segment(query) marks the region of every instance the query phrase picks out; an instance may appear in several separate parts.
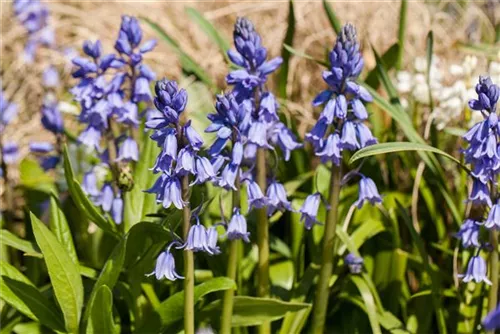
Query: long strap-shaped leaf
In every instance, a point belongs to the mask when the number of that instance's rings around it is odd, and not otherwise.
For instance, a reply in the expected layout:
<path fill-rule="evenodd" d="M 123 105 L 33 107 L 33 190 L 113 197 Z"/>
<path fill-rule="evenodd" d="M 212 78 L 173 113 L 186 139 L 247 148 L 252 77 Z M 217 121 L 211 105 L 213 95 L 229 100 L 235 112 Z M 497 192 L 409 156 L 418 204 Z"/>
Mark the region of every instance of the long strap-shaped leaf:
<path fill-rule="evenodd" d="M 54 235 L 35 215 L 30 212 L 30 216 L 34 235 L 37 243 L 44 257 L 53 289 L 63 313 L 67 331 L 74 334 L 78 331 L 80 316 L 84 298 L 82 280 L 79 271 L 78 264 L 73 262 L 67 252 Z"/>
<path fill-rule="evenodd" d="M 387 143 L 382 143 L 369 146 L 362 149 L 353 154 L 349 162 L 352 163 L 358 160 L 366 157 L 390 153 L 400 152 L 417 151 L 433 152 L 449 159 L 456 163 L 462 168 L 469 173 L 471 172 L 469 168 L 463 164 L 457 159 L 449 154 L 441 150 L 426 144 L 407 142 L 389 142 Z"/>

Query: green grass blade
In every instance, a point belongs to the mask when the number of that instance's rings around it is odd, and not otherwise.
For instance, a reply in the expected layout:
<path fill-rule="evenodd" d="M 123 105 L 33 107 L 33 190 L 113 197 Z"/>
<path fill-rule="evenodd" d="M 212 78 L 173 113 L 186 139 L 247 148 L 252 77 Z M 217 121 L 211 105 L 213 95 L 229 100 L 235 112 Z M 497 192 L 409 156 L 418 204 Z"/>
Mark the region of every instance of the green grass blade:
<path fill-rule="evenodd" d="M 409 142 L 390 142 L 386 143 L 382 143 L 368 146 L 354 153 L 348 163 L 352 163 L 359 159 L 377 155 L 398 152 L 419 151 L 430 152 L 438 154 L 451 160 L 462 168 L 469 173 L 471 172 L 462 162 L 449 154 L 441 150 L 426 144 Z"/>
<path fill-rule="evenodd" d="M 297 56 L 314 61 L 315 62 L 326 67 L 329 67 L 329 64 L 325 61 L 317 59 L 312 56 L 309 55 L 302 51 L 297 50 L 290 46 L 291 45 L 284 44 L 283 47 L 291 53 Z"/>
<path fill-rule="evenodd" d="M 281 52 L 281 56 L 283 60 L 280 70 L 277 76 L 277 95 L 281 98 L 286 99 L 286 89 L 288 80 L 289 66 L 289 61 L 291 56 L 291 52 L 284 45 L 293 45 L 293 42 L 295 30 L 295 16 L 294 9 L 293 0 L 289 0 L 288 26 L 282 48 Z"/>
<path fill-rule="evenodd" d="M 201 13 L 192 7 L 187 7 L 186 11 L 188 15 L 202 30 L 212 41 L 216 43 L 224 57 L 228 63 L 230 62 L 226 52 L 230 49 L 230 44 L 225 38 L 221 36 L 217 30 L 212 24 L 212 23 L 205 18 L 202 13 Z"/>
<path fill-rule="evenodd" d="M 381 57 L 381 59 L 386 71 L 388 71 L 396 65 L 401 48 L 399 43 L 394 43 Z M 370 86 L 374 88 L 378 88 L 380 84 L 378 73 L 378 69 L 376 67 L 370 71 L 365 79 L 365 83 Z"/>
<path fill-rule="evenodd" d="M 399 20 L 398 39 L 399 47 L 396 65 L 395 66 L 397 71 L 401 70 L 403 63 L 404 48 L 405 40 L 406 25 L 407 17 L 407 11 L 408 1 L 406 0 L 401 0 Z"/>
<path fill-rule="evenodd" d="M 78 259 L 75 248 L 72 235 L 67 221 L 65 216 L 63 212 L 59 207 L 57 201 L 54 196 L 51 196 L 50 201 L 50 216 L 49 225 L 51 230 L 55 235 L 58 240 L 65 249 L 73 261 L 74 263 L 78 263 Z"/>
<path fill-rule="evenodd" d="M 183 68 L 186 72 L 194 74 L 198 79 L 206 84 L 212 88 L 217 88 L 213 82 L 208 74 L 197 64 L 195 60 L 191 58 L 188 54 L 183 51 L 179 43 L 174 39 L 166 32 L 156 23 L 144 17 L 140 18 L 155 31 L 177 54 Z"/>
<path fill-rule="evenodd" d="M 342 25 L 331 7 L 329 3 L 325 0 L 322 1 L 323 7 L 327 15 L 329 21 L 336 34 L 339 34 L 342 28 Z"/>
<path fill-rule="evenodd" d="M 355 284 L 359 291 L 364 302 L 366 308 L 366 312 L 368 316 L 372 330 L 372 333 L 376 334 L 380 334 L 382 333 L 378 319 L 378 315 L 373 295 L 363 279 L 359 276 L 353 275 L 351 277 L 351 281 Z"/>

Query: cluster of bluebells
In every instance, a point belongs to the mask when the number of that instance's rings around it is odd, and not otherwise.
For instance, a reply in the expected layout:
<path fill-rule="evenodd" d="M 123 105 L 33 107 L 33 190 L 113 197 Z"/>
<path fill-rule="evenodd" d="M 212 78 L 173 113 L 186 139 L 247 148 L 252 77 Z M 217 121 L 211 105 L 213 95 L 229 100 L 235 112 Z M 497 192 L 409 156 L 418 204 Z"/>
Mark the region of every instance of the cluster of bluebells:
<path fill-rule="evenodd" d="M 313 101 L 313 106 L 325 105 L 317 122 L 310 132 L 306 134 L 306 140 L 311 143 L 316 156 L 320 157 L 323 163 L 330 162 L 338 166 L 342 163 L 342 151 L 348 151 L 352 152 L 378 142 L 365 123 L 369 115 L 363 103 L 372 101 L 372 97 L 367 90 L 355 82 L 363 69 L 364 62 L 359 47 L 354 26 L 348 24 L 343 27 L 329 56 L 330 64 L 330 69 L 323 72 L 323 79 L 328 84 L 328 88 L 320 93 Z M 355 173 L 361 177 L 359 184 L 359 197 L 355 204 L 359 209 L 365 202 L 369 202 L 373 205 L 382 201 L 381 197 L 373 180 L 359 173 Z M 301 219 L 309 230 L 315 224 L 319 223 L 316 217 L 321 200 L 321 193 L 316 193 L 307 197 L 300 210 L 302 214 Z M 355 175 L 350 172 L 349 176 Z"/>
<path fill-rule="evenodd" d="M 79 142 L 92 149 L 96 149 L 100 153 L 102 165 L 109 166 L 139 160 L 139 151 L 137 142 L 133 138 L 132 134 L 141 122 L 140 103 L 144 103 L 146 107 L 152 104 L 152 97 L 150 87 L 150 82 L 155 79 L 155 74 L 143 61 L 143 54 L 152 51 L 156 44 L 156 40 L 148 40 L 141 44 L 143 38 L 141 28 L 137 19 L 129 16 L 123 16 L 117 39 L 114 46 L 116 53 L 105 54 L 100 41 L 86 41 L 83 45 L 83 51 L 86 57 L 75 57 L 72 61 L 76 68 L 72 75 L 79 80 L 78 84 L 71 89 L 74 99 L 81 105 L 81 113 L 78 120 L 87 128 L 78 136 Z M 101 205 L 104 211 L 111 213 L 116 223 L 120 223 L 122 219 L 121 209 L 123 205 L 120 188 L 128 189 L 129 185 L 112 185 L 106 182 L 99 190 L 93 183 L 95 176 L 86 178 L 90 183 L 83 182 L 82 186 L 97 205 Z M 116 157 L 110 157 L 109 151 L 118 152 Z M 106 137 L 107 148 L 100 146 Z M 121 134 L 116 138 L 113 129 Z M 94 174 L 93 170 L 88 174 Z"/>
<path fill-rule="evenodd" d="M 464 282 L 474 281 L 478 283 L 483 281 L 488 284 L 492 284 L 487 277 L 487 267 L 486 262 L 478 253 L 484 246 L 479 237 L 481 225 L 487 230 L 500 229 L 500 205 L 497 192 L 495 190 L 497 186 L 497 178 L 500 171 L 500 147 L 499 142 L 500 127 L 496 108 L 500 93 L 500 88 L 487 77 L 480 77 L 475 89 L 479 98 L 468 101 L 470 108 L 476 112 L 480 112 L 484 119 L 473 126 L 463 137 L 469 146 L 464 150 L 465 161 L 471 165 L 473 182 L 472 189 L 468 199 L 475 205 L 484 206 L 487 218 L 466 219 L 457 234 L 464 248 L 476 248 L 476 254 L 470 258 L 465 274 L 461 276 Z"/>
<path fill-rule="evenodd" d="M 14 13 L 16 17 L 26 30 L 28 34 L 28 40 L 25 47 L 24 56 L 25 61 L 29 63 L 33 62 L 37 50 L 40 46 L 53 47 L 55 43 L 55 35 L 53 30 L 48 21 L 50 13 L 46 5 L 37 0 L 14 0 L 13 5 Z"/>
<path fill-rule="evenodd" d="M 17 105 L 8 101 L 4 95 L 4 91 L 0 91 L 0 135 L 4 133 L 5 129 L 12 121 L 16 116 L 18 112 Z M 2 148 L 2 154 L 3 164 L 8 165 L 13 163 L 17 161 L 19 156 L 18 151 L 18 145 L 14 142 L 3 142 L 3 138 L 4 137 L 0 136 L 0 144 Z M 3 176 L 3 170 L 0 166 L 0 176 L 4 177 Z"/>
<path fill-rule="evenodd" d="M 182 125 L 181 119 L 187 103 L 187 91 L 179 88 L 176 82 L 163 79 L 156 82 L 154 104 L 157 110 L 151 111 L 146 124 L 147 128 L 153 130 L 151 137 L 161 150 L 151 171 L 160 175 L 155 184 L 145 192 L 155 194 L 157 202 L 162 204 L 163 208 L 170 208 L 172 205 L 178 209 L 182 209 L 190 204 L 183 199 L 183 190 L 181 185 L 184 178 L 193 179 L 189 186 L 200 184 L 214 180 L 216 173 L 210 160 L 199 153 L 203 144 L 202 139 L 192 126 L 190 120 Z M 192 219 L 196 220 L 195 224 L 191 225 L 185 243 L 175 240 L 158 256 L 154 273 L 157 279 L 165 277 L 171 281 L 182 277 L 175 272 L 175 264 L 171 249 L 175 244 L 176 249 L 184 249 L 196 252 L 202 251 L 212 255 L 218 254 L 220 251 L 217 245 L 218 235 L 215 225 L 207 229 L 200 223 L 197 210 L 193 210 Z"/>
<path fill-rule="evenodd" d="M 226 82 L 234 87 L 231 92 L 217 96 L 216 113 L 207 116 L 212 123 L 205 131 L 215 133 L 217 138 L 208 151 L 216 173 L 221 171 L 213 183 L 227 190 L 236 190 L 235 180 L 242 180 L 247 183 L 248 208 L 266 208 L 270 216 L 277 210 L 292 210 L 291 206 L 282 184 L 271 178 L 267 189 L 261 189 L 254 179 L 253 171 L 258 147 L 271 151 L 279 147 L 283 153 L 285 160 L 289 160 L 291 151 L 301 147 L 294 135 L 280 120 L 277 113 L 279 106 L 274 95 L 265 89 L 266 78 L 279 67 L 282 62 L 280 56 L 267 61 L 267 50 L 262 44 L 261 38 L 254 26 L 247 18 L 238 18 L 234 28 L 233 37 L 236 50 L 228 50 L 228 56 L 238 68 L 227 75 Z M 231 219 L 227 225 L 227 235 L 229 239 L 242 239 L 248 243 L 249 239 L 246 221 L 239 208 L 234 208 Z"/>

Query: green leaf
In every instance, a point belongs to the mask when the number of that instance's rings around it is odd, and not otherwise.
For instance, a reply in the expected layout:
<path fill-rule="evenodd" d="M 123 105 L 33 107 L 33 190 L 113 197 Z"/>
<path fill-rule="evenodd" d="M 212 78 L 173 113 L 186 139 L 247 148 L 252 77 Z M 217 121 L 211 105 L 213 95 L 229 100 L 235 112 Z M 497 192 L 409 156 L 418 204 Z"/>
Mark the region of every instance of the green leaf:
<path fill-rule="evenodd" d="M 382 55 L 381 60 L 386 71 L 388 71 L 395 66 L 398 59 L 398 54 L 401 49 L 400 44 L 395 43 Z M 365 80 L 365 83 L 371 87 L 378 88 L 379 84 L 380 84 L 378 70 L 376 66 L 375 68 L 370 71 Z"/>
<path fill-rule="evenodd" d="M 367 157 L 377 155 L 396 152 L 419 151 L 432 152 L 438 154 L 451 160 L 458 164 L 462 168 L 470 174 L 470 170 L 457 159 L 456 158 L 441 150 L 426 144 L 407 142 L 390 142 L 388 143 L 384 143 L 368 146 L 360 150 L 353 154 L 349 162 L 352 163 L 357 160 Z"/>
<path fill-rule="evenodd" d="M 54 330 L 60 331 L 64 331 L 64 323 L 58 307 L 51 301 L 46 298 L 36 287 L 33 283 L 20 272 L 15 267 L 4 261 L 0 261 L 0 270 L 1 274 L 0 281 L 0 294 L 2 299 L 26 316 Z"/>
<path fill-rule="evenodd" d="M 405 42 L 405 38 L 407 11 L 407 5 L 408 1 L 406 0 L 401 0 L 399 20 L 398 39 L 399 48 L 397 54 L 397 59 L 396 68 L 398 71 L 402 69 L 403 64 L 404 46 Z"/>
<path fill-rule="evenodd" d="M 288 79 L 289 67 L 289 61 L 291 54 L 289 50 L 284 45 L 293 45 L 293 42 L 295 30 L 295 16 L 294 11 L 293 0 L 289 0 L 289 8 L 287 29 L 283 43 L 281 52 L 281 56 L 283 60 L 279 73 L 277 75 L 277 96 L 283 99 L 286 99 L 286 91 Z"/>
<path fill-rule="evenodd" d="M 288 260 L 271 264 L 269 270 L 270 279 L 273 286 L 277 286 L 284 289 L 289 291 L 292 289 L 294 280 L 294 266 L 292 261 Z"/>
<path fill-rule="evenodd" d="M 76 206 L 80 211 L 84 215 L 102 229 L 116 238 L 119 238 L 116 226 L 111 220 L 106 219 L 95 205 L 91 201 L 83 191 L 79 183 L 76 179 L 74 175 L 67 147 L 65 146 L 63 151 L 64 159 L 64 171 L 70 194 Z"/>
<path fill-rule="evenodd" d="M 145 333 L 163 331 L 168 326 L 178 321 L 183 319 L 184 295 L 183 291 L 180 291 L 161 303 L 159 307 L 145 319 L 143 328 L 138 329 L 138 333 Z M 205 295 L 213 292 L 237 288 L 236 287 L 234 281 L 226 277 L 217 277 L 194 287 L 194 303 L 196 303 Z"/>
<path fill-rule="evenodd" d="M 20 238 L 13 234 L 9 231 L 5 229 L 0 229 L 0 244 L 9 246 L 22 251 L 30 255 L 30 256 L 34 256 L 42 258 L 43 256 L 39 251 L 38 247 L 33 243 L 29 241 Z"/>
<path fill-rule="evenodd" d="M 77 263 L 74 263 L 67 252 L 48 228 L 34 215 L 30 211 L 30 217 L 34 235 L 38 245 L 42 252 L 48 271 L 55 295 L 62 310 L 64 317 L 67 331 L 75 334 L 78 330 L 80 315 L 84 297 L 83 292 L 83 286 Z"/>
<path fill-rule="evenodd" d="M 235 296 L 234 300 L 232 320 L 232 326 L 237 327 L 256 326 L 266 322 L 274 321 L 282 318 L 289 312 L 295 312 L 306 309 L 311 307 L 311 304 L 295 302 L 287 302 L 275 299 L 267 298 L 262 298 L 242 296 Z M 200 313 L 200 318 L 205 319 L 210 318 L 215 319 L 221 312 L 221 300 L 218 300 L 204 307 Z"/>
<path fill-rule="evenodd" d="M 221 36 L 217 30 L 212 24 L 211 22 L 206 19 L 203 15 L 194 8 L 188 7 L 186 11 L 188 15 L 192 20 L 192 21 L 196 23 L 209 38 L 217 44 L 222 54 L 228 63 L 230 62 L 226 52 L 230 49 L 230 44 L 225 38 Z"/>
<path fill-rule="evenodd" d="M 302 51 L 299 51 L 290 46 L 291 45 L 284 44 L 283 47 L 291 53 L 297 56 L 314 61 L 315 62 L 326 67 L 330 66 L 329 65 L 326 61 L 321 60 L 314 58 L 314 57 L 307 54 Z"/>
<path fill-rule="evenodd" d="M 109 334 L 116 333 L 115 327 L 113 319 L 113 298 L 111 290 L 105 285 L 102 285 L 97 291 L 95 297 L 91 306 L 91 313 L 90 322 L 87 333 L 94 333 L 98 334 L 103 333 Z"/>
<path fill-rule="evenodd" d="M 139 222 L 145 220 L 148 213 L 155 212 L 156 201 L 155 196 L 144 192 L 145 189 L 149 189 L 153 184 L 157 176 L 148 169 L 152 166 L 160 150 L 154 141 L 150 139 L 148 135 L 145 135 L 143 139 L 143 146 L 141 150 L 141 159 L 137 162 L 133 176 L 135 184 L 131 191 L 124 193 L 124 225 L 126 231 Z"/>
<path fill-rule="evenodd" d="M 93 304 L 101 287 L 106 285 L 109 289 L 113 289 L 117 281 L 124 264 L 126 252 L 126 238 L 124 238 L 115 247 L 109 258 L 105 264 L 95 284 L 94 285 L 89 297 L 87 303 L 82 319 L 82 323 L 81 327 L 84 331 L 88 326 L 88 322 L 92 311 L 90 306 Z"/>
<path fill-rule="evenodd" d="M 376 69 L 380 79 L 384 86 L 388 94 L 390 99 L 390 103 L 396 108 L 400 110 L 405 116 L 408 121 L 410 121 L 410 117 L 404 110 L 400 102 L 398 93 L 391 80 L 387 72 L 387 66 L 384 61 L 379 55 L 372 45 L 372 49 L 376 59 Z"/>
<path fill-rule="evenodd" d="M 341 33 L 342 25 L 337 17 L 334 12 L 329 3 L 325 0 L 322 1 L 323 7 L 328 17 L 330 24 L 334 30 L 336 34 L 337 34 Z"/>
<path fill-rule="evenodd" d="M 418 234 L 413 225 L 411 219 L 407 213 L 406 209 L 396 200 L 396 203 L 400 212 L 404 222 L 407 227 L 420 255 L 423 260 L 424 268 L 431 280 L 432 300 L 437 319 L 438 329 L 441 334 L 447 333 L 446 323 L 444 310 L 441 301 L 441 292 L 438 275 L 437 276 L 436 271 L 430 263 L 428 254 L 426 250 L 425 245 L 419 234 Z"/>
<path fill-rule="evenodd" d="M 383 333 L 380 328 L 380 325 L 378 321 L 377 309 L 375 303 L 374 298 L 369 288 L 366 284 L 364 280 L 360 276 L 352 275 L 350 280 L 355 284 L 358 289 L 365 304 L 366 310 L 370 323 L 372 329 L 372 333 L 379 334 Z"/>
<path fill-rule="evenodd" d="M 152 21 L 145 17 L 140 18 L 148 25 L 170 46 L 177 54 L 183 68 L 186 72 L 192 73 L 200 80 L 212 88 L 216 88 L 215 84 L 211 80 L 209 75 L 187 54 L 183 51 L 179 43 L 175 40 L 169 35 L 156 23 Z"/>
<path fill-rule="evenodd" d="M 61 244 L 66 250 L 74 263 L 78 263 L 78 258 L 75 249 L 72 237 L 71 231 L 69 228 L 68 223 L 64 214 L 62 210 L 60 209 L 54 196 L 50 196 L 50 217 L 49 224 L 51 230 L 55 235 L 58 240 Z"/>
<path fill-rule="evenodd" d="M 50 194 L 50 193 L 57 194 L 57 190 L 54 183 L 54 178 L 48 174 L 41 168 L 40 164 L 35 160 L 30 158 L 26 158 L 21 161 L 19 168 L 20 174 L 20 184 L 24 187 L 35 190 Z"/>

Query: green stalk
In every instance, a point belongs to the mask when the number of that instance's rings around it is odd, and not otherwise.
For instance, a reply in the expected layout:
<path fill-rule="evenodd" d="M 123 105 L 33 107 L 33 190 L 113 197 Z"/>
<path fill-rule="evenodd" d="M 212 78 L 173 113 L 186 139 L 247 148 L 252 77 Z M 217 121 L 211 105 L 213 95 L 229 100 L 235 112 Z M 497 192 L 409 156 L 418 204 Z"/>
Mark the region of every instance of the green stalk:
<path fill-rule="evenodd" d="M 270 288 L 269 287 L 269 227 L 266 207 L 257 210 L 257 239 L 259 259 L 258 260 L 258 276 L 257 295 L 260 297 L 268 297 Z M 264 194 L 266 193 L 267 186 L 266 163 L 266 150 L 263 148 L 259 148 L 257 152 L 257 157 L 256 161 L 257 167 L 257 183 Z M 266 322 L 259 326 L 258 332 L 261 334 L 271 333 L 270 322 Z"/>
<path fill-rule="evenodd" d="M 399 47 L 397 56 L 396 69 L 397 71 L 401 70 L 403 63 L 404 48 L 405 36 L 407 12 L 407 0 L 401 0 L 400 12 L 399 23 L 398 39 Z"/>
<path fill-rule="evenodd" d="M 229 289 L 224 292 L 220 334 L 231 334 L 231 323 L 233 308 L 233 300 L 235 292 L 235 289 Z M 236 281 L 239 258 L 239 245 L 241 241 L 237 239 L 229 241 L 229 254 L 227 272 L 227 277 Z M 233 213 L 235 208 L 240 208 L 240 183 L 239 170 L 238 170 L 235 182 L 236 189 L 232 193 L 232 203 Z"/>
<path fill-rule="evenodd" d="M 195 334 L 194 319 L 194 258 L 192 250 L 184 250 L 184 269 L 185 273 L 184 286 L 184 332 L 187 334 Z M 190 226 L 191 211 L 189 205 L 183 207 L 183 234 L 184 240 L 186 240 L 189 232 Z M 187 175 L 182 178 L 182 182 L 181 186 L 182 190 L 182 200 L 189 203 L 189 178 Z"/>
<path fill-rule="evenodd" d="M 331 170 L 331 178 L 329 194 L 329 202 L 330 208 L 327 214 L 323 241 L 322 260 L 319 281 L 316 290 L 312 328 L 312 333 L 319 334 L 323 334 L 325 325 L 329 293 L 329 281 L 332 274 L 333 267 L 334 247 L 338 214 L 338 209 L 341 184 L 341 168 L 333 163 Z"/>
<path fill-rule="evenodd" d="M 498 300 L 498 296 L 499 274 L 498 275 L 499 268 L 499 264 L 498 241 L 498 232 L 493 228 L 490 232 L 490 242 L 493 248 L 490 257 L 490 263 L 491 279 L 492 285 L 489 292 L 489 299 L 488 310 L 490 311 L 494 310 L 497 306 Z"/>

